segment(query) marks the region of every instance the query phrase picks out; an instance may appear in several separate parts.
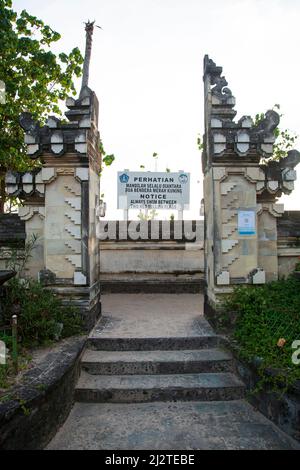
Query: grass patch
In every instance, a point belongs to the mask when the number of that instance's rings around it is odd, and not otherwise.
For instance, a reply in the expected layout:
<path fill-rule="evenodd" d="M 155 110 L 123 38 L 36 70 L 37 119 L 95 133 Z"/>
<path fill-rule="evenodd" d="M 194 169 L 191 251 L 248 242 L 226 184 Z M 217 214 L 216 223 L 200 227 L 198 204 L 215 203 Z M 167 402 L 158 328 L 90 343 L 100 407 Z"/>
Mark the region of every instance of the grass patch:
<path fill-rule="evenodd" d="M 293 364 L 292 357 L 296 350 L 292 347 L 295 340 L 300 340 L 300 281 L 292 277 L 260 286 L 244 286 L 238 287 L 227 298 L 224 304 L 224 309 L 228 316 L 235 318 L 232 336 L 238 345 L 240 358 L 249 363 L 257 364 L 260 380 L 256 387 L 257 391 L 267 386 L 272 391 L 283 393 L 300 378 L 300 365 Z"/>
<path fill-rule="evenodd" d="M 13 278 L 6 285 L 6 294 L 2 302 L 2 310 L 5 316 L 2 315 L 3 326 L 10 325 L 12 315 L 18 313 L 18 340 L 19 362 L 19 370 L 26 368 L 30 359 L 27 350 L 41 346 L 50 345 L 58 340 L 83 333 L 83 323 L 82 318 L 77 309 L 73 307 L 63 305 L 60 299 L 50 290 L 46 289 L 38 282 L 30 279 L 22 280 L 18 278 Z M 12 344 L 11 331 L 9 328 L 1 331 L 1 324 L 0 326 L 0 340 L 4 342 L 8 351 L 6 365 L 0 365 L 0 389 L 5 389 L 10 387 L 14 381 L 14 377 L 11 356 L 11 350 Z"/>

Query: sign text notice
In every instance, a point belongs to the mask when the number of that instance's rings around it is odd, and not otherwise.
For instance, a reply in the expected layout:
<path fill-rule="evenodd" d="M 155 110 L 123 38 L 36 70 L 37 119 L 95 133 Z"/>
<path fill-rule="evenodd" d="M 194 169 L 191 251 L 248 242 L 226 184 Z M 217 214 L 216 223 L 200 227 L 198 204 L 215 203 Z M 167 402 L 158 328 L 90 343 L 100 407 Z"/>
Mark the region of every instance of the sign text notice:
<path fill-rule="evenodd" d="M 175 209 L 179 210 L 188 209 L 190 189 L 190 174 L 183 172 L 174 173 L 160 172 L 118 172 L 118 209 Z"/>

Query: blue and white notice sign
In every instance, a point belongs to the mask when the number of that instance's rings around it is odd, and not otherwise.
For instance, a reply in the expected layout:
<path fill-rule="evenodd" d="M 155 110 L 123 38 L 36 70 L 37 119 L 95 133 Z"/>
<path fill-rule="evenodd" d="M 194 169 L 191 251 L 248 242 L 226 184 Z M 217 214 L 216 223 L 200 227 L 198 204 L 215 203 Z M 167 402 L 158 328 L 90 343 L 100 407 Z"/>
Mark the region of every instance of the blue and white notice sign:
<path fill-rule="evenodd" d="M 254 210 L 239 210 L 238 213 L 238 231 L 239 235 L 255 235 L 256 233 L 256 211 Z"/>
<path fill-rule="evenodd" d="M 190 194 L 190 174 L 185 172 L 172 173 L 170 172 L 138 172 L 124 171 L 118 173 L 118 209 L 175 209 L 179 210 L 188 209 Z"/>

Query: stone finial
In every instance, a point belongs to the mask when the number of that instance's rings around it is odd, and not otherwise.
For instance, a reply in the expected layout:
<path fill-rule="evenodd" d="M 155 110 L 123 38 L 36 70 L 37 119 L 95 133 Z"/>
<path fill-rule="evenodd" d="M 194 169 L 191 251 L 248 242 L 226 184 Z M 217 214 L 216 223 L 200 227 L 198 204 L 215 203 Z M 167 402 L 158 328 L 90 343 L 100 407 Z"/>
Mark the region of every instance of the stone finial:
<path fill-rule="evenodd" d="M 204 80 L 206 75 L 210 75 L 210 83 L 213 87 L 211 91 L 214 95 L 222 96 L 223 95 L 228 96 L 232 96 L 231 90 L 227 87 L 228 83 L 225 77 L 221 75 L 223 69 L 215 64 L 216 63 L 205 54 L 204 61 Z"/>
<path fill-rule="evenodd" d="M 228 83 L 225 77 L 221 75 L 222 73 L 222 67 L 216 65 L 214 61 L 207 56 L 209 55 L 205 55 L 204 60 L 204 82 L 208 82 L 208 87 L 207 91 L 211 93 L 212 99 L 212 105 L 216 105 L 220 106 L 219 114 L 223 114 L 221 108 L 224 107 L 229 108 L 225 113 L 229 119 L 233 119 L 236 113 L 236 112 L 231 109 L 235 104 L 235 100 L 230 89 L 227 87 Z"/>
<path fill-rule="evenodd" d="M 27 134 L 31 135 L 32 137 L 36 137 L 38 134 L 39 126 L 38 122 L 34 120 L 31 113 L 27 112 L 23 112 L 20 117 L 19 120 L 20 126 L 25 130 Z"/>
<path fill-rule="evenodd" d="M 255 131 L 258 135 L 261 134 L 266 134 L 264 135 L 270 134 L 274 135 L 274 131 L 279 124 L 280 120 L 280 116 L 279 115 L 276 111 L 272 110 L 268 110 L 265 114 L 265 116 L 255 128 L 254 127 Z"/>
<path fill-rule="evenodd" d="M 264 185 L 261 185 L 259 193 L 264 196 L 267 192 L 274 195 L 275 197 L 279 197 L 283 194 L 289 194 L 293 191 L 294 187 L 294 182 L 297 178 L 295 167 L 300 163 L 300 153 L 296 150 L 292 150 L 287 152 L 287 157 L 282 158 L 278 161 L 271 161 L 266 164 L 261 166 L 264 171 L 266 179 Z"/>
<path fill-rule="evenodd" d="M 243 163 L 259 163 L 262 158 L 268 159 L 272 156 L 275 139 L 274 131 L 279 124 L 280 116 L 273 110 L 268 110 L 264 117 L 256 127 L 250 116 L 244 116 L 237 122 L 233 121 L 237 111 L 233 109 L 235 105 L 235 99 L 232 94 L 231 90 L 227 87 L 228 83 L 226 79 L 222 74 L 222 67 L 216 65 L 215 62 L 206 55 L 204 59 L 205 112 L 206 118 L 206 132 L 204 140 L 205 144 L 203 162 L 204 171 L 214 162 L 226 161 L 227 164 L 237 162 L 241 163 L 241 158 L 244 159 Z"/>

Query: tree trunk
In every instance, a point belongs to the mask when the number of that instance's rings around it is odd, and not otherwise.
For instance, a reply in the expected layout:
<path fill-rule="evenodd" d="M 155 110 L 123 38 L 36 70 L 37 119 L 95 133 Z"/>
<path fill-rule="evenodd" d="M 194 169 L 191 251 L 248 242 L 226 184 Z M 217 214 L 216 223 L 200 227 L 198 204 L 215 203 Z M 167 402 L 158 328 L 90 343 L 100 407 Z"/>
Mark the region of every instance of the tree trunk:
<path fill-rule="evenodd" d="M 0 173 L 0 214 L 4 213 L 4 208 L 6 196 L 5 187 L 5 173 L 1 172 Z"/>

